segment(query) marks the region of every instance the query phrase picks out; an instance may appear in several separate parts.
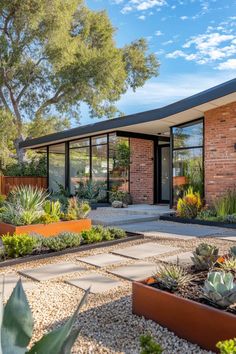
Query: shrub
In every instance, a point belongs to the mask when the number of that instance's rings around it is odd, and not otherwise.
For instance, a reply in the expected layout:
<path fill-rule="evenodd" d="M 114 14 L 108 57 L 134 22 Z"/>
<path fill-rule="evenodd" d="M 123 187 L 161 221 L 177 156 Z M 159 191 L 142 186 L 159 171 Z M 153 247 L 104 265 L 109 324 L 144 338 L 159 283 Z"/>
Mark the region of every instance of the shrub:
<path fill-rule="evenodd" d="M 41 216 L 39 221 L 46 224 L 54 222 L 58 222 L 60 220 L 61 212 L 61 203 L 58 201 L 54 201 L 46 200 L 43 206 L 44 214 Z"/>
<path fill-rule="evenodd" d="M 126 237 L 126 232 L 122 229 L 115 227 L 108 227 L 108 229 L 112 237 L 112 238 L 117 239 L 123 238 Z"/>
<path fill-rule="evenodd" d="M 5 195 L 0 194 L 0 206 L 1 208 L 4 204 L 6 197 Z"/>
<path fill-rule="evenodd" d="M 171 291 L 176 291 L 181 288 L 189 284 L 192 279 L 192 275 L 188 274 L 187 271 L 178 265 L 170 264 L 163 264 L 158 267 L 158 269 L 156 275 L 154 275 L 154 278 L 161 288 L 170 290 Z"/>
<path fill-rule="evenodd" d="M 208 207 L 204 208 L 198 212 L 197 217 L 197 219 L 201 220 L 205 220 L 208 221 L 212 219 L 216 219 L 216 213 L 214 209 L 210 208 L 206 208 Z"/>
<path fill-rule="evenodd" d="M 190 187 L 186 192 L 183 197 L 184 198 L 179 198 L 177 204 L 177 215 L 184 218 L 196 218 L 198 213 L 200 210 L 202 206 L 202 202 L 201 200 L 200 193 L 192 191 L 194 190 Z"/>
<path fill-rule="evenodd" d="M 151 335 L 148 334 L 140 336 L 140 345 L 141 349 L 140 354 L 161 354 L 163 351 L 162 347 L 155 341 Z"/>
<path fill-rule="evenodd" d="M 43 243 L 43 247 L 47 248 L 52 251 L 59 251 L 67 248 L 80 246 L 81 242 L 81 236 L 79 233 L 67 232 L 62 232 L 55 236 L 44 238 Z"/>
<path fill-rule="evenodd" d="M 113 190 L 109 192 L 109 200 L 111 203 L 115 201 L 119 201 L 127 205 L 132 204 L 132 199 L 130 193 L 116 189 L 113 189 Z"/>
<path fill-rule="evenodd" d="M 27 348 L 31 340 L 33 332 L 33 319 L 30 307 L 29 306 L 27 298 L 22 286 L 21 280 L 19 280 L 5 306 L 3 308 L 3 300 L 1 296 L 2 317 L 1 326 L 1 352 L 6 353 L 22 354 L 26 353 L 30 354 L 51 353 L 60 354 L 58 353 L 70 354 L 73 345 L 82 327 L 76 328 L 74 326 L 80 309 L 87 300 L 89 288 L 85 293 L 73 315 L 69 318 L 65 324 L 44 335 L 39 341 L 35 342 L 29 350 Z"/>
<path fill-rule="evenodd" d="M 93 180 L 88 180 L 84 182 L 82 182 L 82 181 L 77 184 L 75 188 L 75 193 L 78 198 L 83 200 L 87 200 L 91 203 L 95 203 L 104 200 L 106 197 L 106 191 L 104 183 L 92 181 Z"/>
<path fill-rule="evenodd" d="M 208 274 L 207 279 L 204 284 L 203 290 L 204 296 L 208 300 L 221 308 L 226 308 L 236 303 L 236 283 L 234 283 L 234 276 L 229 271 L 228 273 L 224 272 L 212 272 Z"/>
<path fill-rule="evenodd" d="M 235 338 L 233 339 L 232 339 L 221 341 L 216 344 L 216 347 L 220 350 L 220 354 L 236 354 L 236 338 Z"/>
<path fill-rule="evenodd" d="M 45 238 L 45 240 L 43 242 L 43 246 L 51 251 L 58 251 L 62 250 L 66 248 L 64 241 L 60 238 L 56 236 L 52 236 Z"/>
<path fill-rule="evenodd" d="M 39 177 L 43 176 L 47 176 L 47 165 L 46 156 L 41 155 L 41 156 L 36 155 L 38 156 L 33 157 L 31 161 L 29 162 L 18 163 L 14 163 L 7 165 L 3 172 L 4 172 L 4 175 L 9 176 L 37 176 Z"/>
<path fill-rule="evenodd" d="M 191 257 L 192 260 L 194 264 L 196 270 L 207 270 L 212 267 L 217 260 L 218 259 L 218 255 L 219 249 L 215 246 L 204 243 L 202 243 L 198 245 L 193 253 L 193 257 Z"/>
<path fill-rule="evenodd" d="M 4 248 L 5 253 L 7 257 L 11 258 L 15 258 L 31 254 L 39 245 L 39 243 L 36 238 L 33 237 L 28 234 L 13 234 L 12 236 L 8 234 L 7 234 L 3 236 L 2 237 L 2 241 Z"/>
<path fill-rule="evenodd" d="M 233 214 L 229 215 L 227 215 L 224 220 L 226 223 L 236 223 L 236 213 Z"/>
<path fill-rule="evenodd" d="M 90 211 L 91 209 L 88 203 L 84 201 L 77 201 L 79 200 L 75 197 L 71 198 L 70 198 L 68 202 L 68 206 L 66 212 L 61 214 L 61 218 L 64 220 L 73 220 L 84 219 Z"/>
<path fill-rule="evenodd" d="M 91 228 L 91 230 L 82 231 L 81 234 L 83 242 L 87 244 L 98 242 L 102 241 L 103 239 L 102 233 L 101 233 L 96 230 L 97 229 Z"/>
<path fill-rule="evenodd" d="M 214 205 L 214 207 L 216 211 L 216 215 L 219 217 L 226 217 L 229 215 L 236 214 L 236 189 L 231 190 L 227 191 L 225 195 L 215 200 Z"/>

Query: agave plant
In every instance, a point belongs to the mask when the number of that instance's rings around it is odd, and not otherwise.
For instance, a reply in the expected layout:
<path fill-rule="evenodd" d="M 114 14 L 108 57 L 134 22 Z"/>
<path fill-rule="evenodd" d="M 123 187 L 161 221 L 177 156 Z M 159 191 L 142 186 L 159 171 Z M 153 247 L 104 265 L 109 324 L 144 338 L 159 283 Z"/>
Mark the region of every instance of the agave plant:
<path fill-rule="evenodd" d="M 19 280 L 4 308 L 2 300 L 0 305 L 1 315 L 1 319 L 0 328 L 1 332 L 0 347 L 0 354 L 66 354 L 70 354 L 72 347 L 80 332 L 81 328 L 73 329 L 77 315 L 79 311 L 85 302 L 89 292 L 89 288 L 85 293 L 74 313 L 64 325 L 56 329 L 45 335 L 28 350 L 27 348 L 31 339 L 33 331 L 33 317 L 24 291 L 20 280 Z"/>
<path fill-rule="evenodd" d="M 26 210 L 37 210 L 41 208 L 49 195 L 45 192 L 45 190 L 40 188 L 31 186 L 30 185 L 28 186 L 16 186 L 10 193 L 8 199 L 12 204 L 16 204 L 16 203 Z"/>
<path fill-rule="evenodd" d="M 229 272 L 209 272 L 207 279 L 204 284 L 203 290 L 204 296 L 207 299 L 211 302 L 222 308 L 226 308 L 236 303 L 236 284 L 234 281 L 234 276 Z"/>
<path fill-rule="evenodd" d="M 236 272 L 236 257 L 228 257 L 227 259 L 226 257 L 222 263 L 220 263 L 220 268 L 224 270 L 225 271 L 231 271 Z"/>
<path fill-rule="evenodd" d="M 158 266 L 158 268 L 157 273 L 153 276 L 156 281 L 162 288 L 167 289 L 171 291 L 176 291 L 190 283 L 190 282 L 193 278 L 192 275 L 188 274 L 186 270 L 178 265 L 172 264 L 163 264 Z"/>
<path fill-rule="evenodd" d="M 204 243 L 201 243 L 195 250 L 193 253 L 193 257 L 191 257 L 192 260 L 194 264 L 196 270 L 207 270 L 212 267 L 217 260 L 218 259 L 218 255 L 219 249 L 215 246 Z"/>

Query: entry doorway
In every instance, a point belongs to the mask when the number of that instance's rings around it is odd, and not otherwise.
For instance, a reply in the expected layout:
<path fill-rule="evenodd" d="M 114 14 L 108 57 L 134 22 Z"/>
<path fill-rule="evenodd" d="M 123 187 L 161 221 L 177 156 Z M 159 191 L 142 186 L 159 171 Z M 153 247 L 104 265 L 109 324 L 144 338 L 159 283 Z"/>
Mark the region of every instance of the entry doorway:
<path fill-rule="evenodd" d="M 158 203 L 169 203 L 170 201 L 170 144 L 168 143 L 166 144 L 158 145 L 157 148 L 157 164 L 156 162 L 157 170 L 157 198 L 156 198 Z"/>

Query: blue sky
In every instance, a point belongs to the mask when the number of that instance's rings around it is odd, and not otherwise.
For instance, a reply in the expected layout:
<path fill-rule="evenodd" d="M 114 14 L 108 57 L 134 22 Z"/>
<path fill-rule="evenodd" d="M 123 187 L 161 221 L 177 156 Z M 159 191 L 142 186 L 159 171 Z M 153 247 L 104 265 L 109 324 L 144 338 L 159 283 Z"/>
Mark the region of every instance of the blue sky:
<path fill-rule="evenodd" d="M 160 75 L 148 81 L 143 88 L 138 89 L 134 94 L 130 89 L 117 104 L 120 110 L 126 114 L 157 108 L 236 77 L 236 0 L 101 0 L 87 0 L 87 5 L 94 10 L 106 10 L 116 30 L 115 40 L 118 46 L 122 46 L 140 37 L 146 38 L 149 44 L 150 51 L 156 54 L 160 62 Z M 92 123 L 84 110 L 81 123 Z"/>

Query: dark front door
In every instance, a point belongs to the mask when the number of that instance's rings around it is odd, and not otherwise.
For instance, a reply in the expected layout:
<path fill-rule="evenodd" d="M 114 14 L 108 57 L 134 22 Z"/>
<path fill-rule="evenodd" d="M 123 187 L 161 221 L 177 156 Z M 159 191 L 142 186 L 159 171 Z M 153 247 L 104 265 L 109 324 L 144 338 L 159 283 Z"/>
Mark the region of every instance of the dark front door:
<path fill-rule="evenodd" d="M 158 194 L 157 199 L 159 203 L 169 203 L 170 199 L 170 148 L 169 144 L 165 145 L 158 146 L 158 150 L 157 159 L 158 157 L 157 166 L 157 177 L 158 189 L 157 187 Z"/>

